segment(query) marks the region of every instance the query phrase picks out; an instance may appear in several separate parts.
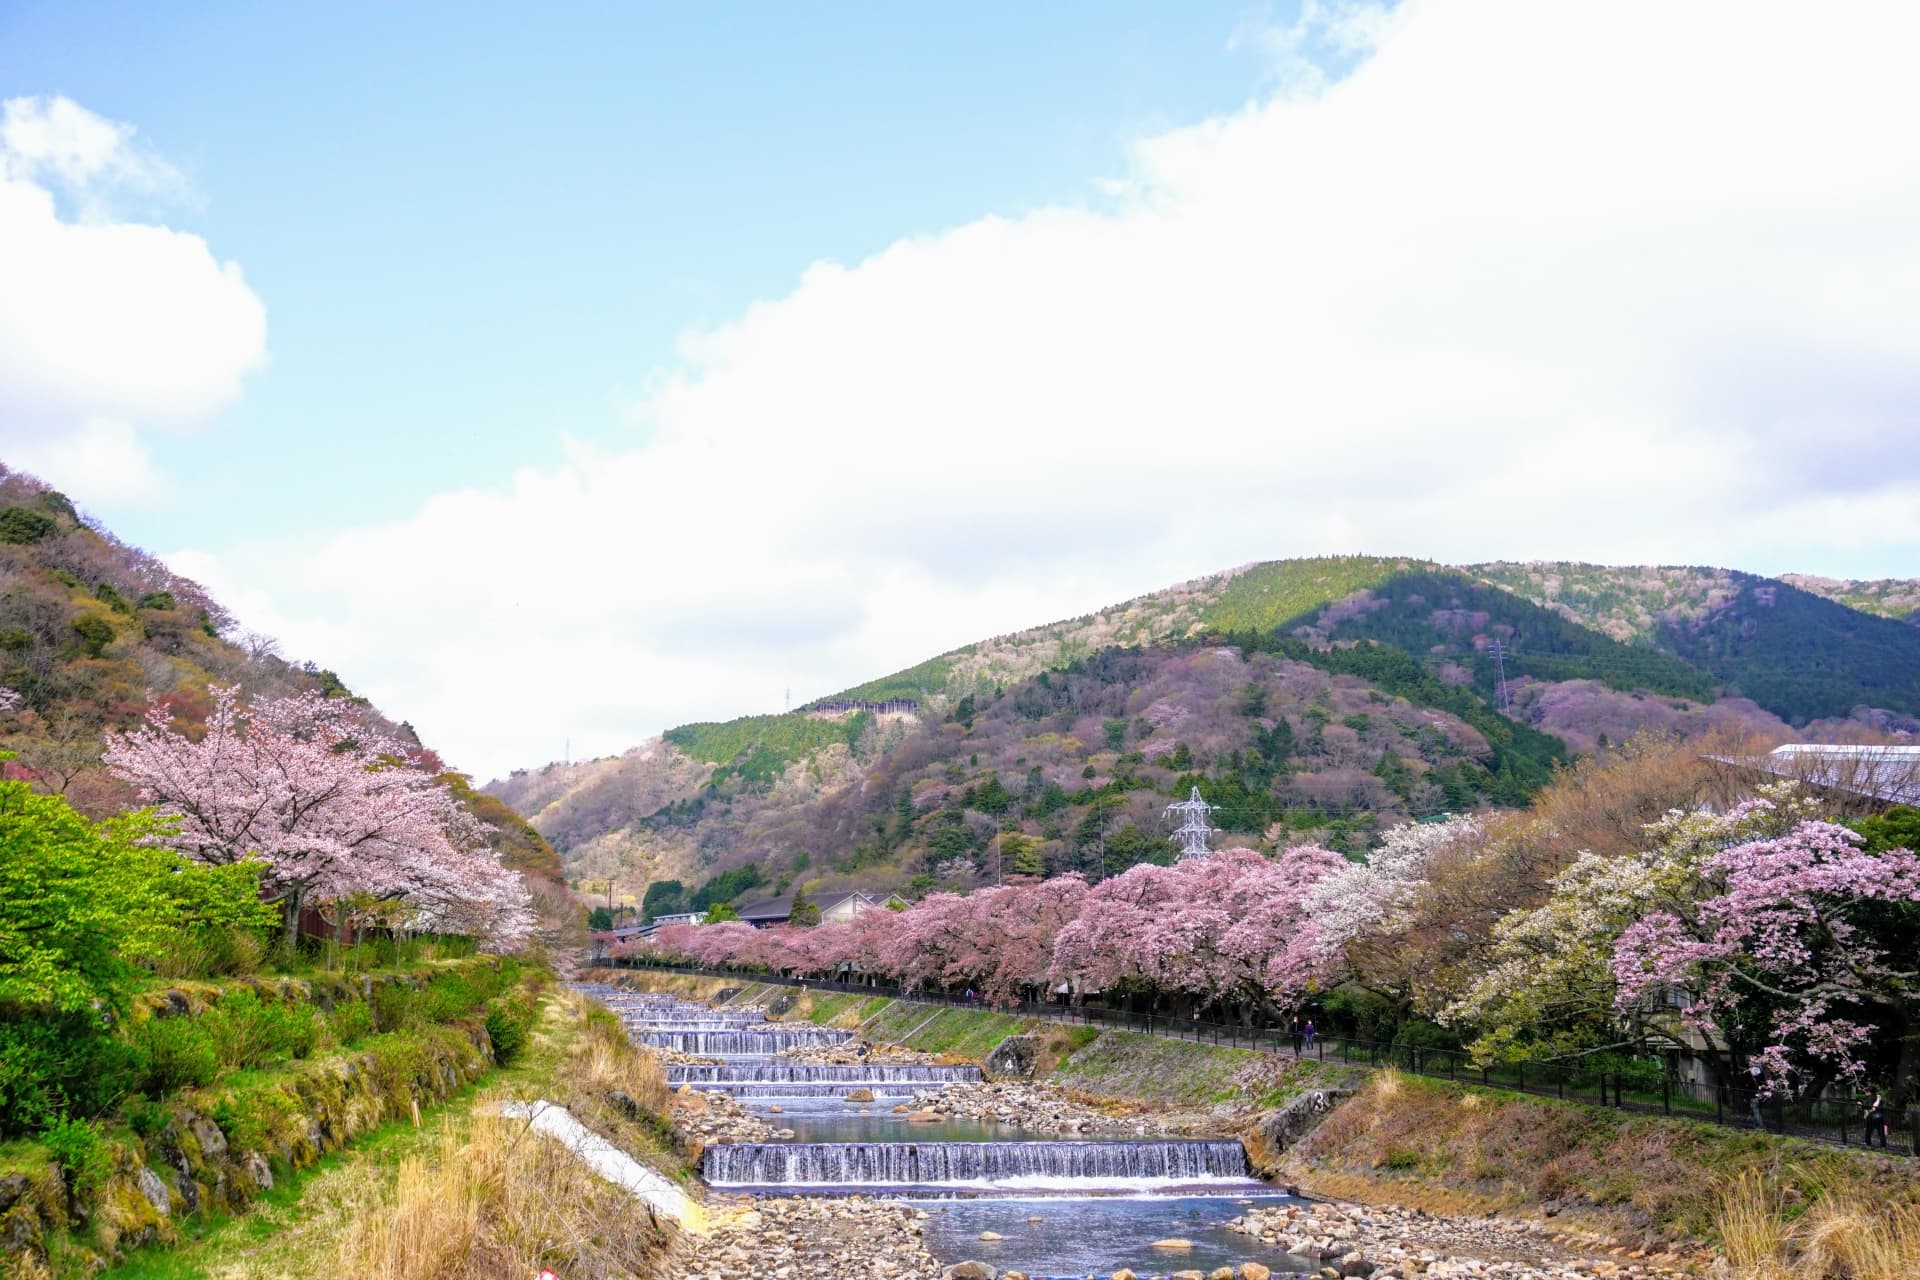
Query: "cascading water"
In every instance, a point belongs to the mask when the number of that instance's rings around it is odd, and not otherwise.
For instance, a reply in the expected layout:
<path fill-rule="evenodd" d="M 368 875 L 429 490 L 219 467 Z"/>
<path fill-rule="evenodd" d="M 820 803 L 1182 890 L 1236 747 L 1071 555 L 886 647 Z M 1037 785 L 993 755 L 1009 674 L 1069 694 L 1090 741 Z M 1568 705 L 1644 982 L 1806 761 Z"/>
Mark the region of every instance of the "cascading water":
<path fill-rule="evenodd" d="M 842 1083 L 865 1084 L 883 1082 L 932 1087 L 953 1083 L 978 1081 L 983 1077 L 979 1068 L 971 1065 L 862 1063 L 856 1064 L 742 1063 L 712 1065 L 677 1065 L 667 1068 L 667 1078 L 671 1084 L 713 1082 L 761 1083 L 766 1082 Z"/>
<path fill-rule="evenodd" d="M 702 1175 L 715 1186 L 909 1186 L 972 1185 L 1021 1190 L 1066 1189 L 1076 1184 L 1139 1190 L 1216 1183 L 1244 1186 L 1252 1181 L 1244 1149 L 1238 1141 L 1124 1142 L 952 1142 L 726 1144 L 707 1148 L 702 1158 Z"/>
<path fill-rule="evenodd" d="M 1192 1237 L 1196 1248 L 1183 1261 L 1213 1265 L 1256 1255 L 1280 1273 L 1293 1265 L 1275 1250 L 1256 1251 L 1219 1225 L 1239 1213 L 1246 1197 L 1270 1193 L 1251 1174 L 1242 1144 L 1229 1141 L 1064 1141 L 963 1120 L 910 1124 L 904 1106 L 918 1092 L 982 1079 L 979 1068 L 968 1064 L 792 1062 L 778 1055 L 790 1047 L 844 1044 L 853 1038 L 847 1031 L 770 1020 L 762 1010 L 714 1008 L 670 997 L 599 987 L 588 990 L 612 1009 L 639 1042 L 723 1061 L 666 1067 L 671 1087 L 727 1092 L 800 1137 L 801 1141 L 711 1144 L 702 1155 L 702 1176 L 715 1188 L 769 1194 L 910 1196 L 929 1211 L 928 1240 L 947 1262 L 989 1255 L 998 1267 L 1017 1266 L 1031 1274 L 1086 1274 L 1097 1267 L 1150 1263 L 1148 1243 L 1167 1236 Z M 1018 1211 L 1007 1207 L 1007 1196 L 1028 1201 Z M 998 1244 L 982 1244 L 981 1230 L 989 1228 Z"/>

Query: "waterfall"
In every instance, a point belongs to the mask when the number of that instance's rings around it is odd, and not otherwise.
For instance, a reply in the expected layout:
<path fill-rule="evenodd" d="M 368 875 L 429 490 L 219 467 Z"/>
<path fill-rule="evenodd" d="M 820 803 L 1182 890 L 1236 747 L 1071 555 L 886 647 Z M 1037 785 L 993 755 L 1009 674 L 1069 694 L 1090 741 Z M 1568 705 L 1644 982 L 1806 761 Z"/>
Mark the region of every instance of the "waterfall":
<path fill-rule="evenodd" d="M 686 1082 L 697 1091 L 718 1091 L 740 1099 L 764 1099 L 845 1098 L 855 1090 L 864 1088 L 871 1093 L 873 1100 L 893 1103 L 909 1101 L 920 1091 L 928 1087 L 924 1084 L 861 1080 L 833 1083 L 772 1083 L 713 1081 Z"/>
<path fill-rule="evenodd" d="M 640 1033 L 641 1042 L 649 1045 L 697 1055 L 772 1055 L 787 1047 L 841 1044 L 851 1037 L 846 1031 L 807 1026 L 768 1025 L 750 1030 L 724 1031 L 686 1031 L 650 1029 Z"/>
<path fill-rule="evenodd" d="M 896 1083 L 930 1087 L 959 1082 L 975 1082 L 983 1078 L 979 1068 L 972 1065 L 862 1063 L 841 1065 L 771 1063 L 730 1063 L 719 1065 L 677 1065 L 666 1068 L 668 1082 L 676 1086 L 683 1083 L 759 1083 L 784 1082 L 869 1084 Z"/>
<path fill-rule="evenodd" d="M 1245 1181 L 1252 1179 L 1244 1149 L 1238 1141 L 1036 1142 L 943 1142 L 724 1144 L 707 1147 L 701 1160 L 704 1179 L 716 1186 L 768 1186 L 989 1184 L 1010 1189 L 1145 1187 Z"/>

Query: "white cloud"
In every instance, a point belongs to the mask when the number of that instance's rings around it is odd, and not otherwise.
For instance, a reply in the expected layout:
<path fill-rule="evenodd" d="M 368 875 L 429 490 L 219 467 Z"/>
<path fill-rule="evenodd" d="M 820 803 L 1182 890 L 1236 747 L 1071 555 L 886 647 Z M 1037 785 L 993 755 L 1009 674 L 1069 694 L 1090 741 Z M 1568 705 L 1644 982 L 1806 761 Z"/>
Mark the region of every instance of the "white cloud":
<path fill-rule="evenodd" d="M 1809 23 L 1803 5 L 1465 2 L 1408 6 L 1367 31 L 1380 47 L 1344 78 L 1138 143 L 1124 200 L 1101 211 L 1055 208 L 900 242 L 859 265 L 816 264 L 792 293 L 684 340 L 682 358 L 634 409 L 645 443 L 623 453 L 584 452 L 496 489 L 441 494 L 404 522 L 349 531 L 307 554 L 256 546 L 223 553 L 226 577 L 275 592 L 290 650 L 318 655 L 479 773 L 559 754 L 616 750 L 675 720 L 777 708 L 784 685 L 811 697 L 964 642 L 1253 558 L 1356 549 L 1456 559 L 1547 556 L 1781 567 L 1877 545 L 1891 571 L 1920 552 L 1920 148 L 1920 81 L 1905 64 L 1920 38 L 1920 7 L 1837 5 Z"/>
<path fill-rule="evenodd" d="M 136 144 L 132 127 L 103 119 L 65 98 L 7 100 L 0 108 L 0 451 L 37 469 L 83 502 L 105 502 L 155 490 L 155 475 L 135 429 L 184 427 L 198 423 L 240 394 L 244 377 L 265 361 L 265 310 L 234 262 L 219 263 L 201 238 L 160 225 L 119 219 L 112 210 L 119 196 L 175 198 L 185 188 L 177 172 Z M 79 210 L 72 218 L 60 212 L 62 197 Z"/>

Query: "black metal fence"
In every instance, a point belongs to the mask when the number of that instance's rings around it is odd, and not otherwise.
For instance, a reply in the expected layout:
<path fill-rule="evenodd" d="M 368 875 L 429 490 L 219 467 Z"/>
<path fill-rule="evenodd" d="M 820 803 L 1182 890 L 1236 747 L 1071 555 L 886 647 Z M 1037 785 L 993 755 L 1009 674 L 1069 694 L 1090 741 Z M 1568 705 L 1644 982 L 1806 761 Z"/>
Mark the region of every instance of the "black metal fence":
<path fill-rule="evenodd" d="M 1880 1145 L 1893 1153 L 1920 1156 L 1920 1107 L 1884 1108 L 1876 1123 L 1869 1114 L 1870 1097 L 1828 1094 L 1815 1098 L 1762 1096 L 1753 1088 L 1686 1081 L 1650 1062 L 1622 1070 L 1576 1058 L 1478 1065 L 1459 1050 L 1370 1041 L 1324 1032 L 1225 1023 L 1061 1002 L 1006 1002 L 990 1005 L 971 997 L 938 990 L 908 990 L 890 984 L 793 978 L 780 975 L 672 964 L 639 957 L 617 957 L 602 962 L 612 967 L 658 970 L 724 979 L 993 1011 L 1019 1017 L 1110 1028 L 1207 1044 L 1372 1068 L 1391 1067 L 1412 1074 L 1643 1113 L 1668 1115 L 1845 1145 Z"/>

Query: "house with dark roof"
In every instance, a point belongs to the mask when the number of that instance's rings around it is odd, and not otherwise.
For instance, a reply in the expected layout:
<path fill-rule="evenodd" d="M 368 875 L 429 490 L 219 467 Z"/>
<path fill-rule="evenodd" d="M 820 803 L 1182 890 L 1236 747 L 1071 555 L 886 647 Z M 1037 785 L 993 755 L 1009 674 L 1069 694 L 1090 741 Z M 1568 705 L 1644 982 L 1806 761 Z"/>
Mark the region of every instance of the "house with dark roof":
<path fill-rule="evenodd" d="M 809 898 L 820 911 L 820 923 L 847 923 L 872 910 L 894 909 L 906 903 L 895 894 L 880 898 L 855 891 L 836 891 Z M 777 898 L 736 906 L 740 920 L 758 928 L 787 923 L 791 918 L 794 895 L 788 894 Z"/>

